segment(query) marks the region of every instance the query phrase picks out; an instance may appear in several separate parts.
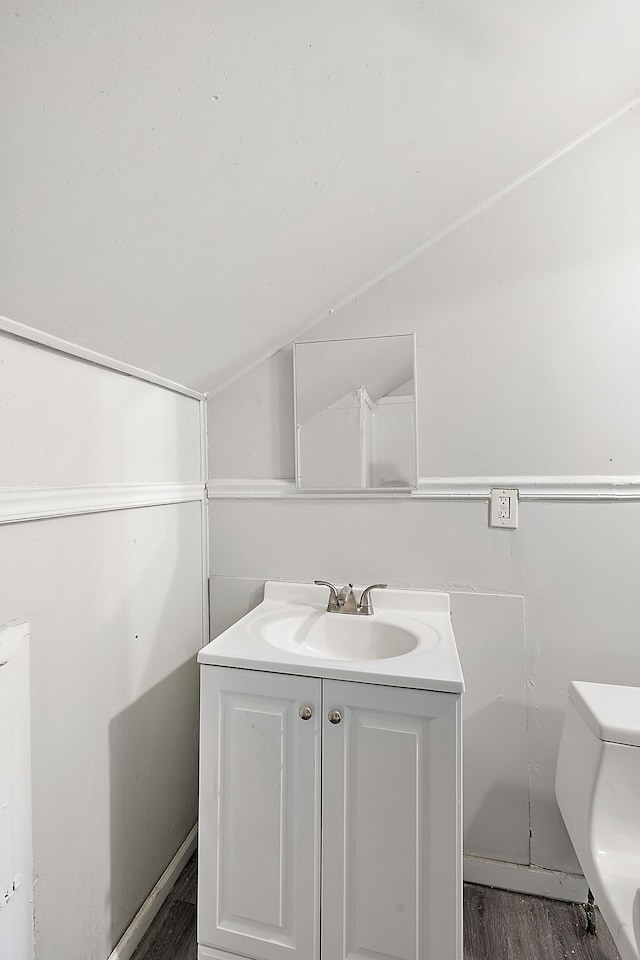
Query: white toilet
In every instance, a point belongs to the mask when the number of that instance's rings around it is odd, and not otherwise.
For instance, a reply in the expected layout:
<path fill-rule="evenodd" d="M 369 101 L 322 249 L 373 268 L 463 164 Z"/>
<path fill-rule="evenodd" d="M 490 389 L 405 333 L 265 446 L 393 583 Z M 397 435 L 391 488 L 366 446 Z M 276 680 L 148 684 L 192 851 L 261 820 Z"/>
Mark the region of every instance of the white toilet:
<path fill-rule="evenodd" d="M 581 682 L 571 682 L 562 733 L 556 776 L 556 794 L 559 806 L 581 867 L 623 960 L 640 960 L 640 687 Z"/>

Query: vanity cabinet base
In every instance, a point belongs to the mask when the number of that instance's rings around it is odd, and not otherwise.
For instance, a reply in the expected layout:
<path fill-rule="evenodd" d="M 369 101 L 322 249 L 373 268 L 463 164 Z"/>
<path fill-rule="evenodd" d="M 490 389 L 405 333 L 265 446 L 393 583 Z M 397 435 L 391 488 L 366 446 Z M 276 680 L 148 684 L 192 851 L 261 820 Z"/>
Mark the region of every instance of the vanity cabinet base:
<path fill-rule="evenodd" d="M 206 665 L 202 669 L 200 835 L 198 911 L 199 960 L 396 960 L 462 960 L 461 751 L 461 700 L 460 695 L 339 680 L 304 677 Z"/>

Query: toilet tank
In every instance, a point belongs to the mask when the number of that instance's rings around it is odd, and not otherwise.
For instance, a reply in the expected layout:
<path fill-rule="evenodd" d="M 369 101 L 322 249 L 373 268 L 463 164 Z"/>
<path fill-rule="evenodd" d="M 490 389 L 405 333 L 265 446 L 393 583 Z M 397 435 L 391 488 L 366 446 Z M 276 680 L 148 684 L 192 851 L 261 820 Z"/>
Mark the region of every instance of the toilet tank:
<path fill-rule="evenodd" d="M 628 822 L 638 818 L 638 798 L 635 792 L 640 781 L 640 748 L 640 719 L 638 715 L 639 688 L 627 686 L 574 681 L 570 684 L 556 771 L 556 798 L 575 851 L 586 876 L 597 860 L 606 855 L 619 830 L 626 831 Z"/>

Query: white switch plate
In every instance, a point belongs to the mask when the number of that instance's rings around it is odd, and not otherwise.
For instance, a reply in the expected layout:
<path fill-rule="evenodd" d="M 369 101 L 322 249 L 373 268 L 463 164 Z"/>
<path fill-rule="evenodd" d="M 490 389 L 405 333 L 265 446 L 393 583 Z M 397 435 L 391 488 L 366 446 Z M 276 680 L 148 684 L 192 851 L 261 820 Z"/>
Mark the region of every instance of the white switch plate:
<path fill-rule="evenodd" d="M 514 488 L 509 489 L 499 488 L 491 488 L 490 495 L 489 525 L 495 527 L 517 528 L 518 522 L 518 490 Z"/>

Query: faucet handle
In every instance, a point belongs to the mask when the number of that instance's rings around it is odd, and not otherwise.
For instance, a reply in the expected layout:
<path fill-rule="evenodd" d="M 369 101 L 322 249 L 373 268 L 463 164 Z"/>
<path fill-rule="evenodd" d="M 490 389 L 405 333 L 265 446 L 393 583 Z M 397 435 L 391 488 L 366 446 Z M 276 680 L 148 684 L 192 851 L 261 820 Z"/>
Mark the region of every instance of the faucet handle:
<path fill-rule="evenodd" d="M 329 598 L 327 609 L 327 612 L 334 612 L 338 610 L 338 590 L 334 585 L 326 581 L 319 580 L 315 580 L 313 584 L 318 585 L 326 586 L 330 589 Z"/>
<path fill-rule="evenodd" d="M 362 592 L 358 606 L 358 613 L 365 615 L 372 615 L 374 611 L 370 596 L 372 589 L 385 589 L 389 585 L 377 583 L 379 584 L 373 584 L 369 586 Z"/>

